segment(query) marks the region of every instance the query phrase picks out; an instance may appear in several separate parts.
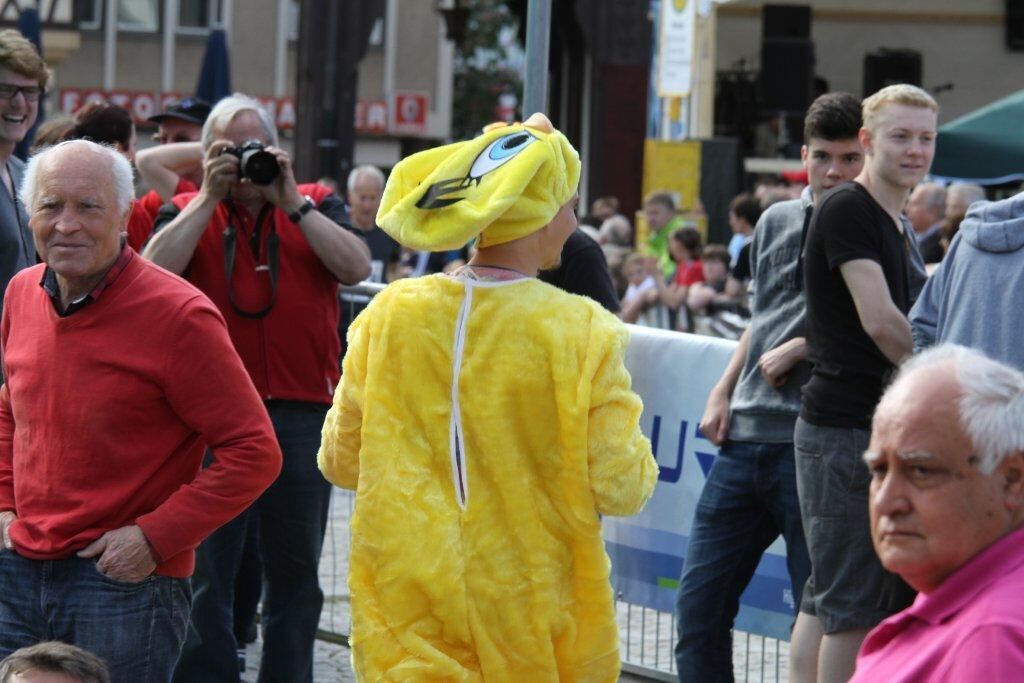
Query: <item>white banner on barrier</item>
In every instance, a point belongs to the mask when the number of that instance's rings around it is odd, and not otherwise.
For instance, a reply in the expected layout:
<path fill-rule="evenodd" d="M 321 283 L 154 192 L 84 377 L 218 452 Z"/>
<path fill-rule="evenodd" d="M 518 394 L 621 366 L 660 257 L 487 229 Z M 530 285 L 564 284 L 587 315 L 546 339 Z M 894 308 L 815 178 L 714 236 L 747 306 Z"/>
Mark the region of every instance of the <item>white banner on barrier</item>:
<path fill-rule="evenodd" d="M 699 433 L 698 426 L 709 392 L 722 374 L 737 343 L 731 341 L 630 325 L 631 336 L 626 358 L 634 389 L 645 401 L 641 424 L 652 445 L 660 468 L 659 481 L 651 500 L 639 515 L 626 518 L 607 517 L 604 521 L 604 534 L 613 569 L 612 579 L 615 590 L 625 601 L 668 612 L 674 611 L 677 590 L 696 503 L 718 449 Z M 736 627 L 742 630 L 788 641 L 793 617 L 793 598 L 785 562 L 785 548 L 780 538 L 766 553 L 742 599 Z"/>

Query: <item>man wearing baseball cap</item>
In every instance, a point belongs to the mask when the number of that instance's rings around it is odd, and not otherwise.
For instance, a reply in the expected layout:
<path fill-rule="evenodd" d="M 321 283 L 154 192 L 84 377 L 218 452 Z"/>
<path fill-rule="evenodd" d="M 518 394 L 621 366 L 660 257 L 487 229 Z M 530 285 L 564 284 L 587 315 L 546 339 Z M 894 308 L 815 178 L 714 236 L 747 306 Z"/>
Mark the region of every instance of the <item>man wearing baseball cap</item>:
<path fill-rule="evenodd" d="M 211 105 L 203 100 L 196 98 L 189 97 L 181 100 L 170 102 L 162 113 L 149 117 L 148 121 L 158 124 L 158 128 L 152 139 L 161 144 L 172 142 L 195 142 L 200 140 L 202 127 L 211 110 Z"/>
<path fill-rule="evenodd" d="M 203 100 L 191 96 L 177 101 L 171 101 L 162 113 L 149 117 L 148 121 L 158 124 L 153 138 L 159 145 L 139 152 L 136 157 L 137 170 L 150 189 L 138 202 L 151 219 L 146 233 L 133 234 L 130 230 L 128 239 L 130 246 L 141 251 L 152 231 L 152 227 L 161 206 L 178 194 L 197 191 L 202 179 L 202 152 L 199 145 L 203 125 L 211 110 L 211 105 Z M 169 143 L 175 143 L 175 148 L 162 148 Z"/>

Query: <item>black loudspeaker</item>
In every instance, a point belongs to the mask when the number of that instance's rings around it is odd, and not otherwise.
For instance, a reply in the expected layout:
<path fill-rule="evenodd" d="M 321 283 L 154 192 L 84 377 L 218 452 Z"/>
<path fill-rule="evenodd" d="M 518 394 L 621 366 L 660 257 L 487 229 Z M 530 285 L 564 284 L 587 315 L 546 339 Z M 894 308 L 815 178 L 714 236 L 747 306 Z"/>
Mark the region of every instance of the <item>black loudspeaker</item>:
<path fill-rule="evenodd" d="M 1006 45 L 1009 50 L 1019 51 L 1024 50 L 1024 0 L 1006 0 L 1005 5 L 1005 23 Z"/>
<path fill-rule="evenodd" d="M 905 83 L 920 86 L 922 81 L 922 58 L 921 53 L 913 50 L 903 50 L 881 49 L 875 52 L 866 54 L 864 60 L 863 83 L 863 96 L 867 97 L 886 86 L 899 83 Z"/>
<path fill-rule="evenodd" d="M 804 112 L 812 100 L 814 76 L 814 44 L 808 39 L 765 38 L 762 43 L 760 82 L 760 97 L 762 110 L 770 112 Z"/>
<path fill-rule="evenodd" d="M 763 6 L 762 21 L 762 35 L 764 39 L 771 38 L 810 39 L 811 7 L 807 5 L 774 5 L 768 4 Z"/>

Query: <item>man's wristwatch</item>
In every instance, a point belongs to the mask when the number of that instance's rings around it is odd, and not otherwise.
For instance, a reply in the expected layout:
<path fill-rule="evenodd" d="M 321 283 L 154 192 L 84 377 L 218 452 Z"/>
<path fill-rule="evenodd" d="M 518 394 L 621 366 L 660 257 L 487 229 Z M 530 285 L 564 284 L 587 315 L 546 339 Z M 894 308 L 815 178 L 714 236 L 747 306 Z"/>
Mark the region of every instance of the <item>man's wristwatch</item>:
<path fill-rule="evenodd" d="M 288 214 L 288 219 L 294 224 L 299 224 L 305 215 L 316 208 L 316 204 L 309 195 L 304 196 L 305 202 L 296 210 Z"/>

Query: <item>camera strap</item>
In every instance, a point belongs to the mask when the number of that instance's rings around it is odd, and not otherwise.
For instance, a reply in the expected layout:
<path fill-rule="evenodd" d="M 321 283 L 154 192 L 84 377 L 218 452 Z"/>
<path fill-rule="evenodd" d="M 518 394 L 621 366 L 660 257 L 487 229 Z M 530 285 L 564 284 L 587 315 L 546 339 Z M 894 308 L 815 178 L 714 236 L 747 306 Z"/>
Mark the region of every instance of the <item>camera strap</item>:
<path fill-rule="evenodd" d="M 276 302 L 277 284 L 279 269 L 279 237 L 272 217 L 273 205 L 266 203 L 261 209 L 256 219 L 253 232 L 255 240 L 252 251 L 257 270 L 261 268 L 258 264 L 260 230 L 267 216 L 271 216 L 266 241 L 267 264 L 265 267 L 269 272 L 271 288 L 270 301 L 264 308 L 256 311 L 249 311 L 238 305 L 233 287 L 233 273 L 238 246 L 237 231 L 234 225 L 239 219 L 233 203 L 228 199 L 228 217 L 227 226 L 223 233 L 225 270 L 228 298 L 236 313 L 245 318 L 258 319 L 266 316 L 273 308 Z"/>

